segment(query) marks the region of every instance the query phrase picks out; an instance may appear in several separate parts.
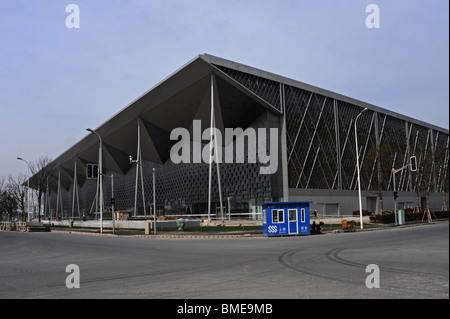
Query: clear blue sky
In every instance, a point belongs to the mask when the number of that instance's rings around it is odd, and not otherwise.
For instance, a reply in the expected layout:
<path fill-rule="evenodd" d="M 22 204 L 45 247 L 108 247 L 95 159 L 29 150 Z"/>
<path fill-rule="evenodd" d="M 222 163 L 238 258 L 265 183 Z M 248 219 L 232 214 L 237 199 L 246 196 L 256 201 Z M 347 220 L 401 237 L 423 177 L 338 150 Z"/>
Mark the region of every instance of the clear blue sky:
<path fill-rule="evenodd" d="M 208 53 L 301 81 L 373 104 L 448 129 L 449 123 L 449 2 L 445 0 L 367 0 L 238 0 L 94 0 L 43 0 L 39 1 L 1 0 L 0 5 L 0 139 L 1 155 L 0 176 L 26 172 L 26 164 L 15 159 L 19 156 L 31 161 L 45 155 L 55 158 L 85 136 L 87 127 L 96 128 L 146 91 L 200 53 Z M 366 28 L 366 6 L 372 3 L 380 7 L 380 29 Z M 80 10 L 80 29 L 66 28 L 66 5 L 77 4 Z"/>

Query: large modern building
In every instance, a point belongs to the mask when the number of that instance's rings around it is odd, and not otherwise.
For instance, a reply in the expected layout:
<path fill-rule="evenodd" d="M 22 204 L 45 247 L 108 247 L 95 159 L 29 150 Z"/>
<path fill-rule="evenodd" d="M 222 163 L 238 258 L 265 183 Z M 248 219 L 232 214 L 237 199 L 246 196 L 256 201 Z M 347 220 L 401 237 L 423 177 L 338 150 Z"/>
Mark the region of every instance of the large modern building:
<path fill-rule="evenodd" d="M 428 205 L 436 211 L 447 204 L 449 148 L 449 134 L 448 130 L 357 100 L 294 80 L 203 53 L 192 60 L 104 123 L 53 161 L 45 208 L 45 215 L 74 216 L 93 215 L 97 208 L 98 179 L 86 179 L 86 167 L 90 164 L 98 164 L 100 154 L 103 174 L 102 188 L 105 210 L 110 206 L 112 189 L 110 175 L 114 176 L 115 209 L 138 215 L 150 215 L 155 195 L 157 214 L 216 214 L 222 206 L 225 212 L 258 218 L 259 205 L 266 201 L 297 201 L 312 200 L 311 209 L 325 215 L 350 215 L 359 208 L 358 175 L 360 180 L 363 209 L 373 213 L 394 208 L 394 176 L 398 193 L 398 207 L 403 208 Z M 208 164 L 211 147 L 215 156 L 222 152 L 221 163 Z M 213 144 L 209 139 L 209 127 L 215 127 L 219 133 Z M 418 169 L 413 172 L 408 165 L 411 156 L 416 156 Z M 227 139 L 227 129 L 235 134 Z M 398 169 L 404 168 L 393 175 L 393 168 Z M 153 175 L 155 179 L 155 192 L 153 192 Z M 263 171 L 272 165 L 271 172 Z"/>

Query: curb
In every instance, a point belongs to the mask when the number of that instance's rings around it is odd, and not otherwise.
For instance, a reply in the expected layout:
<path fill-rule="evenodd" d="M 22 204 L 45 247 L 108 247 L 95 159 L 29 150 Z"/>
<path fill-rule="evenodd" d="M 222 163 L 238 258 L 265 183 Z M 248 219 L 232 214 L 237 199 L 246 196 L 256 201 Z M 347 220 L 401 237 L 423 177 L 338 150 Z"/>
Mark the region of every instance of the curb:
<path fill-rule="evenodd" d="M 261 234 L 235 234 L 233 235 L 129 235 L 129 237 L 150 238 L 191 238 L 239 238 L 246 237 L 244 238 L 257 237 L 267 237 Z"/>
<path fill-rule="evenodd" d="M 200 239 L 223 238 L 266 238 L 271 237 L 261 234 L 251 234 L 247 233 L 241 234 L 226 234 L 204 235 L 176 234 L 167 234 L 147 235 L 143 234 L 135 235 L 121 235 L 109 233 L 100 233 L 91 231 L 87 231 L 55 230 L 51 230 L 51 232 L 60 233 L 82 235 L 94 236 L 113 237 L 123 237 L 146 238 L 178 239 L 184 239 L 182 238 L 193 239 Z M 338 229 L 326 231 L 323 232 L 322 235 L 330 235 L 344 233 L 351 233 L 373 231 L 395 230 L 398 229 L 407 228 L 430 225 L 429 223 L 415 223 L 410 225 L 393 226 L 377 227 L 362 229 L 357 229 L 352 232 L 346 232 L 342 229 Z M 444 220 L 431 223 L 432 224 L 443 222 L 448 222 L 448 220 Z"/>
<path fill-rule="evenodd" d="M 430 223 L 415 223 L 396 226 L 390 226 L 388 225 L 384 227 L 375 227 L 362 229 L 356 229 L 352 232 L 357 232 L 376 231 L 393 230 L 406 228 L 410 228 L 415 227 L 424 226 L 441 223 L 450 222 L 447 220 L 440 220 Z M 331 234 L 344 233 L 348 233 L 341 229 L 335 229 L 337 230 L 326 231 L 322 233 L 324 234 Z"/>
<path fill-rule="evenodd" d="M 67 230 L 69 231 L 63 230 L 52 230 L 49 232 L 58 233 L 72 234 L 81 235 L 97 236 L 112 237 L 123 237 L 123 235 L 119 235 L 110 233 L 103 233 L 91 232 L 73 231 Z M 125 236 L 127 236 L 126 234 Z"/>
<path fill-rule="evenodd" d="M 60 233 L 82 235 L 94 236 L 115 237 L 124 237 L 147 238 L 170 238 L 174 239 L 185 238 L 238 238 L 245 237 L 243 238 L 260 237 L 267 237 L 262 234 L 233 234 L 227 235 L 228 234 L 213 235 L 190 235 L 182 234 L 178 235 L 174 234 L 150 235 L 120 235 L 109 233 L 85 232 L 81 231 L 59 230 L 51 230 L 51 232 Z"/>

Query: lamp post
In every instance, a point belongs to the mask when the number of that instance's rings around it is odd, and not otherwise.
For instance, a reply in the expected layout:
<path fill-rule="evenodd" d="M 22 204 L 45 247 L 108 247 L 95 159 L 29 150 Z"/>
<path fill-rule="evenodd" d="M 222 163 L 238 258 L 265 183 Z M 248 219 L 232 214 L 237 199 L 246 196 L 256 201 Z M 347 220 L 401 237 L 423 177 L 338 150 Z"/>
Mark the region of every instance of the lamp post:
<path fill-rule="evenodd" d="M 392 168 L 393 182 L 394 202 L 394 208 L 395 224 L 397 227 L 398 223 L 398 219 L 397 215 L 398 215 L 397 207 L 397 203 L 398 191 L 396 185 L 396 183 L 395 174 L 403 170 L 404 169 L 409 167 L 411 171 L 416 171 L 417 169 L 417 163 L 416 156 L 411 156 L 410 159 L 410 163 L 398 169 Z M 403 217 L 402 222 L 403 223 L 404 222 L 404 218 Z"/>
<path fill-rule="evenodd" d="M 100 232 L 103 233 L 103 197 L 102 176 L 102 171 L 103 173 L 102 166 L 102 140 L 100 135 L 95 131 L 89 128 L 86 129 L 86 130 L 95 134 L 98 136 L 100 142 L 99 145 L 99 171 L 98 175 L 99 181 L 99 192 L 100 192 L 99 196 L 99 200 L 100 220 Z"/>
<path fill-rule="evenodd" d="M 397 217 L 397 194 L 398 194 L 396 189 L 396 185 L 395 174 L 399 171 L 403 169 L 404 168 L 402 168 L 398 170 L 394 170 L 396 169 L 392 168 L 393 182 L 394 201 L 394 208 L 395 226 L 399 225 L 398 224 Z"/>
<path fill-rule="evenodd" d="M 135 188 L 135 192 L 134 205 L 133 216 L 136 217 L 137 205 L 137 192 L 138 174 L 139 176 L 138 169 L 139 161 L 138 159 L 134 160 L 133 159 L 132 155 L 129 155 L 129 160 L 130 164 L 135 163 L 136 163 L 136 177 Z M 145 205 L 144 206 L 145 208 Z"/>
<path fill-rule="evenodd" d="M 361 116 L 367 109 L 368 108 L 364 108 L 358 115 L 355 120 L 354 126 L 355 132 L 356 155 L 357 165 L 357 176 L 358 188 L 359 200 L 360 220 L 360 228 L 363 229 L 363 220 L 362 205 L 361 190 L 360 177 L 359 158 L 359 153 L 357 137 L 357 121 L 360 115 Z"/>
<path fill-rule="evenodd" d="M 27 165 L 27 198 L 27 221 L 28 219 L 28 215 L 30 211 L 30 191 L 29 180 L 30 166 L 28 162 L 29 161 L 24 160 L 23 158 L 17 157 L 17 161 L 18 160 L 24 161 Z"/>
<path fill-rule="evenodd" d="M 156 199 L 155 182 L 155 168 L 153 168 L 153 195 L 154 217 L 154 235 L 156 235 Z"/>
<path fill-rule="evenodd" d="M 113 230 L 112 228 L 113 235 L 115 232 L 115 206 L 114 189 L 114 176 L 115 175 L 111 174 L 111 202 L 112 220 L 112 224 Z"/>
<path fill-rule="evenodd" d="M 228 210 L 228 219 L 230 222 L 231 218 L 231 214 L 230 205 L 230 201 L 231 197 L 228 196 L 227 198 Z"/>

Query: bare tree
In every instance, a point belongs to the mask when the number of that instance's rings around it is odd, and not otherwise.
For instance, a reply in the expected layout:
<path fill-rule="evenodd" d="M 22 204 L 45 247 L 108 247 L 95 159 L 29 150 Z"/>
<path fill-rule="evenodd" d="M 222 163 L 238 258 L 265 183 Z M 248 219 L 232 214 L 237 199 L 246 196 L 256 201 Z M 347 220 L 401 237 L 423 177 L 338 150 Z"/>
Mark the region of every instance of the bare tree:
<path fill-rule="evenodd" d="M 8 182 L 10 188 L 11 194 L 16 200 L 18 204 L 18 206 L 22 213 L 22 221 L 26 220 L 25 208 L 28 200 L 28 189 L 25 185 L 27 180 L 25 175 L 24 174 L 20 174 L 15 178 L 11 175 L 9 175 Z"/>
<path fill-rule="evenodd" d="M 384 209 L 383 206 L 383 195 L 382 190 L 387 188 L 387 182 L 385 182 L 389 180 L 389 175 L 392 170 L 391 166 L 392 164 L 390 160 L 391 156 L 391 152 L 387 144 L 381 144 L 380 146 L 375 146 L 366 153 L 365 159 L 368 163 L 372 163 L 373 171 L 362 170 L 361 176 L 367 180 L 371 179 L 371 174 L 376 174 L 374 179 L 376 183 L 376 189 L 378 193 L 378 205 L 376 213 L 382 213 Z M 372 188 L 375 190 L 375 187 Z"/>
<path fill-rule="evenodd" d="M 30 163 L 30 169 L 33 175 L 30 179 L 30 188 L 32 188 L 37 196 L 38 204 L 38 215 L 39 223 L 41 220 L 41 206 L 42 196 L 46 190 L 48 177 L 50 176 L 53 171 L 54 167 L 52 164 L 51 158 L 47 156 L 42 156 L 44 157 L 39 158 L 36 162 Z"/>
<path fill-rule="evenodd" d="M 10 185 L 5 183 L 5 180 L 2 176 L 0 179 L 0 219 L 3 219 L 3 213 L 5 212 L 9 214 L 9 219 L 11 222 L 12 216 L 15 212 L 17 208 L 17 202 L 11 191 L 11 189 Z"/>
<path fill-rule="evenodd" d="M 2 176 L 0 176 L 0 199 L 1 201 L 1 197 L 4 192 L 6 188 L 4 187 L 6 186 L 5 182 L 5 178 Z M 3 220 L 3 210 L 1 206 L 0 209 L 0 221 Z"/>
<path fill-rule="evenodd" d="M 2 176 L 0 176 L 0 192 L 4 190 L 5 184 L 5 178 Z"/>

